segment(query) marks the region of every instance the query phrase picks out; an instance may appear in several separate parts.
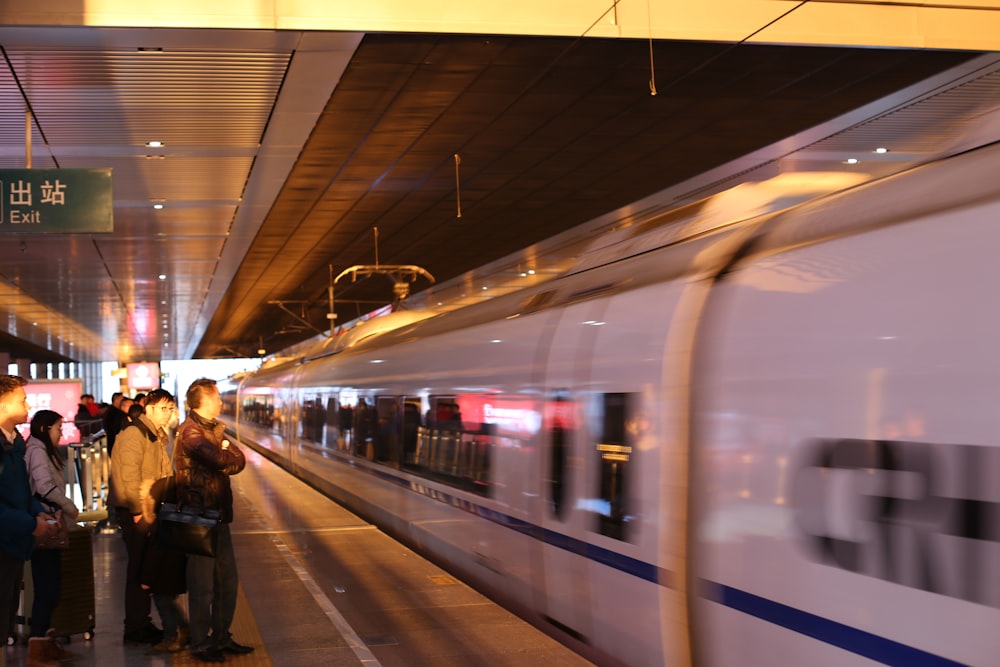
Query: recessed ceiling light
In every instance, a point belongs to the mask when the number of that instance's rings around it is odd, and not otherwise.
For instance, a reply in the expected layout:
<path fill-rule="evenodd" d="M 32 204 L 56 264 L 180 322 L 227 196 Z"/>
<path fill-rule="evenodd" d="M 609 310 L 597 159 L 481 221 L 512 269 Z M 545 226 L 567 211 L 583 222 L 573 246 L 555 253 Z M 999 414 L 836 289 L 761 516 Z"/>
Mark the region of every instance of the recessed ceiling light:
<path fill-rule="evenodd" d="M 146 143 L 146 146 L 151 147 L 163 147 L 164 145 L 165 144 L 161 141 L 157 140 L 151 140 Z"/>
<path fill-rule="evenodd" d="M 157 210 L 160 210 L 164 208 L 164 204 L 159 202 L 153 204 L 153 208 Z"/>
<path fill-rule="evenodd" d="M 860 163 L 858 162 L 860 161 L 856 158 L 849 158 L 845 161 L 847 165 L 848 164 L 852 164 L 851 165 Z"/>
<path fill-rule="evenodd" d="M 166 274 L 159 274 L 159 277 L 158 275 L 159 280 L 166 280 L 167 277 Z"/>
<path fill-rule="evenodd" d="M 880 154 L 884 154 L 890 151 L 888 150 L 890 149 L 883 147 L 879 147 L 874 150 L 875 153 Z"/>

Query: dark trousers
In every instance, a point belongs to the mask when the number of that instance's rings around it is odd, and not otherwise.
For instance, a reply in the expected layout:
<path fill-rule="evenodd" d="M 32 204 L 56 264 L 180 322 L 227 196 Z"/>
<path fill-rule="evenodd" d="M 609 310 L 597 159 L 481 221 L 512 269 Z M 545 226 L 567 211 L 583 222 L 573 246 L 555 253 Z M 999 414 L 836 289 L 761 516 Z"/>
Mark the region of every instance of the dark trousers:
<path fill-rule="evenodd" d="M 147 623 L 151 623 L 151 593 L 141 587 L 142 565 L 150 527 L 142 519 L 136 524 L 127 509 L 117 508 L 116 515 L 128 556 L 125 583 L 125 610 L 124 629 L 126 633 L 141 630 Z"/>
<path fill-rule="evenodd" d="M 0 646 L 0 650 L 6 651 L 6 641 L 8 637 L 13 635 L 14 628 L 19 602 L 24 561 L 0 551 L 0 629 L 3 633 L 3 646 Z"/>
<path fill-rule="evenodd" d="M 218 544 L 215 558 L 193 555 L 188 555 L 187 568 L 187 582 L 189 611 L 190 651 L 198 651 L 225 646 L 231 641 L 230 629 L 235 611 L 238 589 L 238 576 L 229 523 L 219 525 Z"/>
<path fill-rule="evenodd" d="M 31 571 L 34 590 L 34 598 L 32 606 L 30 624 L 32 637 L 42 637 L 51 626 L 52 614 L 58 603 L 61 589 L 61 563 L 62 551 L 55 549 L 34 549 L 31 558 Z"/>

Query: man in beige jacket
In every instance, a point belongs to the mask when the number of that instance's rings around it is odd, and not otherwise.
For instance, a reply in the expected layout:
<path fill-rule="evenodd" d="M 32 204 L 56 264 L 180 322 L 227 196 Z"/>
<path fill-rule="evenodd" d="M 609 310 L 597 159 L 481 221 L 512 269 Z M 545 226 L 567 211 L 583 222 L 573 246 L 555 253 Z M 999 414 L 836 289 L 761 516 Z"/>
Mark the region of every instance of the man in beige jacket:
<path fill-rule="evenodd" d="M 153 624 L 151 618 L 151 594 L 141 586 L 142 565 L 151 526 L 142 515 L 142 497 L 144 488 L 148 490 L 153 481 L 173 474 L 172 464 L 167 452 L 169 440 L 165 429 L 176 410 L 176 403 L 173 396 L 165 390 L 157 389 L 148 394 L 144 412 L 137 421 L 124 428 L 118 435 L 111 457 L 110 498 L 125 543 L 128 556 L 125 585 L 125 612 L 123 641 L 127 644 L 158 644 L 163 638 L 163 631 Z"/>

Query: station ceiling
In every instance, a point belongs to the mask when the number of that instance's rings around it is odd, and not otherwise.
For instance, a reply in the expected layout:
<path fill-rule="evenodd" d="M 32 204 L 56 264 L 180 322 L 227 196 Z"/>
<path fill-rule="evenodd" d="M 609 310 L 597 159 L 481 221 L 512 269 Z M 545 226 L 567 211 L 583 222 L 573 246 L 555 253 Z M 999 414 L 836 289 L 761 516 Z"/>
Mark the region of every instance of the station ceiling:
<path fill-rule="evenodd" d="M 0 309 L 6 310 L 0 350 L 36 361 L 134 361 L 245 356 L 280 350 L 328 330 L 329 288 L 334 277 L 355 265 L 416 265 L 443 285 L 481 266 L 667 190 L 679 205 L 767 171 L 856 169 L 877 177 L 943 150 L 964 124 L 996 107 L 998 59 L 970 47 L 970 40 L 934 49 L 760 43 L 629 36 L 594 36 L 291 29 L 223 26 L 158 28 L 127 25 L 88 26 L 68 13 L 63 25 L 29 25 L 35 17 L 0 13 L 0 47 L 0 169 L 24 169 L 29 133 L 32 168 L 112 168 L 114 232 L 89 234 L 10 233 L 9 220 L 0 225 Z M 336 284 L 338 323 L 393 301 L 393 284 L 382 275 Z M 426 289 L 431 281 L 421 273 L 410 289 Z M 890 153 L 873 156 L 875 145 L 889 145 Z"/>

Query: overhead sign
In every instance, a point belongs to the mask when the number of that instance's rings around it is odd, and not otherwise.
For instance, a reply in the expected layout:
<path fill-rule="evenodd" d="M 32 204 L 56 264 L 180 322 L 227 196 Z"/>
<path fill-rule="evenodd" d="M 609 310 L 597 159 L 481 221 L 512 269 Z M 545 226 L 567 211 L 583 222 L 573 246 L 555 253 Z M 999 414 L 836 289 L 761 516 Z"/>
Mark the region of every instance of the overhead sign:
<path fill-rule="evenodd" d="M 95 169 L 0 169 L 0 234 L 23 233 L 93 233 L 113 231 L 113 206 L 110 168 Z"/>

